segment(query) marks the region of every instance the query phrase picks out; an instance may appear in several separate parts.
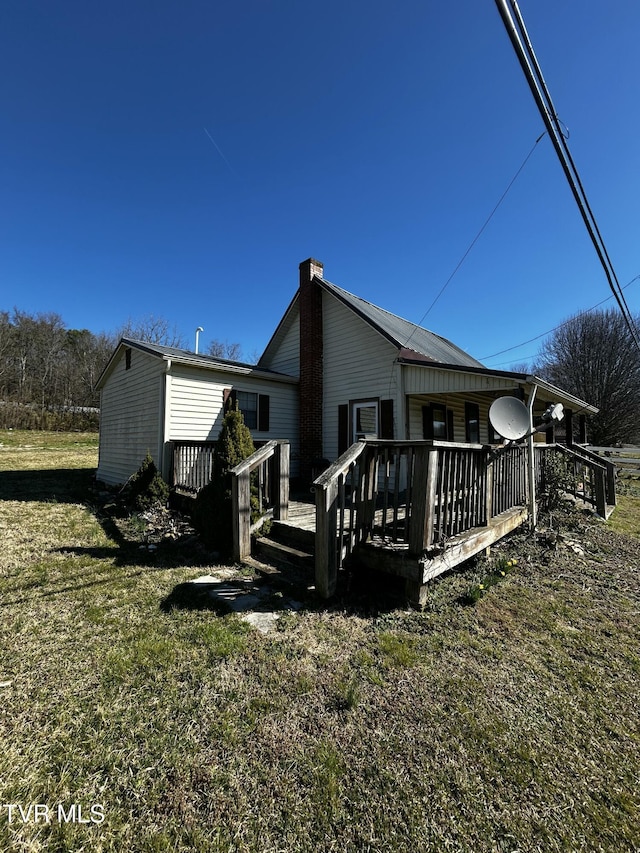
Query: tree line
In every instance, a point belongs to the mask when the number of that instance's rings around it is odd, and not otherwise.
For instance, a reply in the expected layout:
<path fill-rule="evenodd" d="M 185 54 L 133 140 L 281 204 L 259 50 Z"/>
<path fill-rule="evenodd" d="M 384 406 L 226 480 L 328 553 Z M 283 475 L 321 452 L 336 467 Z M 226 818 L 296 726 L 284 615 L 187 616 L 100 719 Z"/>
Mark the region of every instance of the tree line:
<path fill-rule="evenodd" d="M 96 383 L 121 337 L 181 348 L 186 346 L 184 339 L 165 319 L 151 316 L 135 321 L 129 320 L 114 332 L 95 333 L 86 329 L 68 329 L 59 313 L 31 313 L 14 309 L 10 311 L 0 311 L 0 428 L 71 430 L 97 430 L 99 421 L 99 394 L 96 390 Z M 240 344 L 212 340 L 207 353 L 217 357 L 241 360 Z"/>
<path fill-rule="evenodd" d="M 115 332 L 95 333 L 85 329 L 68 329 L 57 313 L 31 314 L 15 309 L 0 312 L 0 428 L 61 429 L 97 429 L 99 400 L 96 383 L 119 339 L 123 337 L 181 348 L 189 348 L 181 334 L 163 318 L 150 316 L 137 321 L 129 320 Z M 640 354 L 622 316 L 611 309 L 575 315 L 559 326 L 543 346 L 535 363 L 527 369 L 600 409 L 599 414 L 589 418 L 589 440 L 595 444 L 635 443 L 640 441 Z M 230 360 L 244 360 L 240 344 L 214 339 L 208 344 L 207 354 Z M 249 360 L 256 362 L 257 354 L 253 353 Z"/>

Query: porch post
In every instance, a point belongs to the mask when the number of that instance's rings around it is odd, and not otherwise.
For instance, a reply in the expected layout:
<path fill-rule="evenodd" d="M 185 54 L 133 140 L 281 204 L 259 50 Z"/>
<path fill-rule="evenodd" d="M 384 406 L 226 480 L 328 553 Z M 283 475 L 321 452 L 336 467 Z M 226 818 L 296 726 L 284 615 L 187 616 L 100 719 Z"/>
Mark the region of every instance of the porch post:
<path fill-rule="evenodd" d="M 566 447 L 570 448 L 573 447 L 574 442 L 573 433 L 573 411 L 567 408 L 564 410 L 565 418 L 566 440 Z"/>
<path fill-rule="evenodd" d="M 579 419 L 579 443 L 583 445 L 587 444 L 587 426 L 586 417 L 584 414 L 580 414 Z"/>
<path fill-rule="evenodd" d="M 528 466 L 528 489 L 529 507 L 530 523 L 533 530 L 537 525 L 537 508 L 535 482 L 535 468 L 534 447 L 533 424 L 533 408 L 538 386 L 534 384 L 529 395 L 527 406 L 529 414 L 529 434 L 527 438 L 528 456 L 527 460 Z"/>

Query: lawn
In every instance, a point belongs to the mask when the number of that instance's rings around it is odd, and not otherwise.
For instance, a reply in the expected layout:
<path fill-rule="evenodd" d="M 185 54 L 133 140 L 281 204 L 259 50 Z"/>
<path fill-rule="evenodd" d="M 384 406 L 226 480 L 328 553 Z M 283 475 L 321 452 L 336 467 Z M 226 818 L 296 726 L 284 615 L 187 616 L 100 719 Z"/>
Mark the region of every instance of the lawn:
<path fill-rule="evenodd" d="M 188 580 L 215 570 L 198 550 L 177 543 L 149 552 L 116 532 L 90 483 L 97 459 L 97 439 L 92 435 L 0 432 L 0 851 L 292 851 L 617 851 L 640 850 L 639 783 L 640 769 L 640 628 L 639 539 L 585 515 L 559 513 L 551 522 L 562 536 L 514 536 L 491 556 L 434 582 L 426 610 L 417 613 L 387 599 L 360 577 L 327 608 L 310 598 L 298 612 L 284 614 L 273 632 L 263 635 L 238 618 L 176 594 Z"/>

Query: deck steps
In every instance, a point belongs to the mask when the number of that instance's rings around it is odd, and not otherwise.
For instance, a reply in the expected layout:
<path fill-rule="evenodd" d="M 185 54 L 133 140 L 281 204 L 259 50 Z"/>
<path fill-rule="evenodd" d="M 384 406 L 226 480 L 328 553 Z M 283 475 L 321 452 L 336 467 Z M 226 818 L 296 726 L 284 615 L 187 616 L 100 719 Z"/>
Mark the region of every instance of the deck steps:
<path fill-rule="evenodd" d="M 298 549 L 309 554 L 313 554 L 315 545 L 315 527 L 311 529 L 304 528 L 285 521 L 273 520 L 268 538 L 275 541 Z"/>
<path fill-rule="evenodd" d="M 314 572 L 314 531 L 298 527 L 283 521 L 274 520 L 268 535 L 257 537 L 253 542 L 252 560 L 260 565 L 253 566 L 263 574 L 279 574 L 284 580 L 288 574 L 293 579 L 302 575 L 311 579 Z"/>
<path fill-rule="evenodd" d="M 314 561 L 313 555 L 307 552 L 286 544 L 267 537 L 260 537 L 255 540 L 255 554 L 262 562 L 266 562 L 280 566 L 291 566 L 297 568 L 308 568 L 313 571 Z"/>

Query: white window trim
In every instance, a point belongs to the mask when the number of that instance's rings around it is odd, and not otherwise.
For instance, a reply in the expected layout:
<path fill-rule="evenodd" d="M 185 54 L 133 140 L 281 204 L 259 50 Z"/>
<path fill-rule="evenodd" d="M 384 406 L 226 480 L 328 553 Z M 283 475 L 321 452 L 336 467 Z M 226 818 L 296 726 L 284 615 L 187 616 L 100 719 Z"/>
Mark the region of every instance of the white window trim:
<path fill-rule="evenodd" d="M 361 438 L 377 438 L 379 434 L 379 400 L 373 400 L 361 401 L 352 403 L 351 428 L 352 442 L 356 442 Z M 357 431 L 357 414 L 360 409 L 375 407 L 375 414 L 376 428 L 375 433 L 363 433 Z"/>

